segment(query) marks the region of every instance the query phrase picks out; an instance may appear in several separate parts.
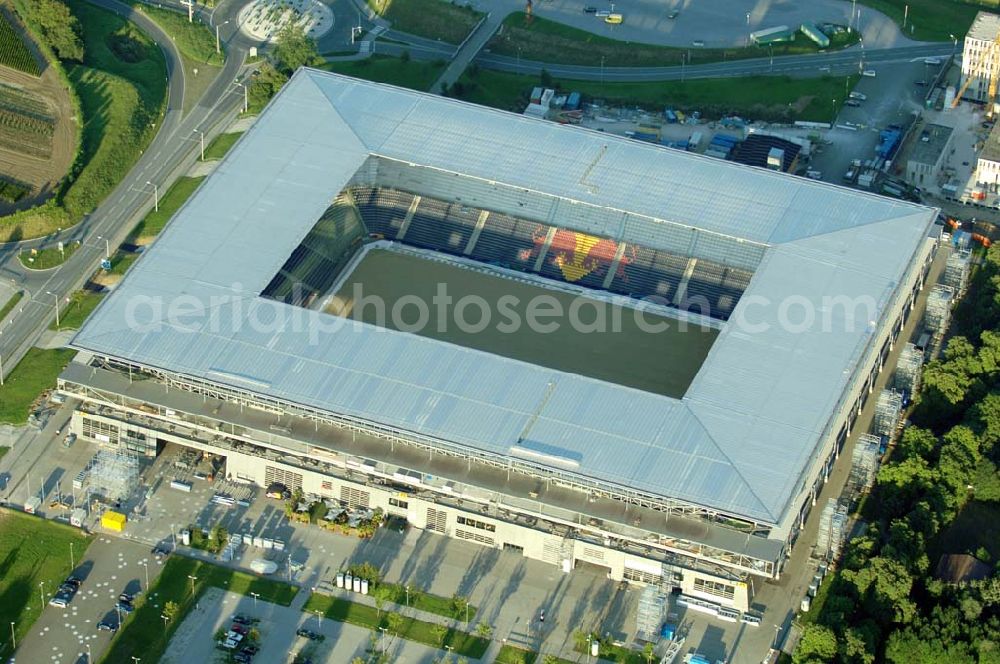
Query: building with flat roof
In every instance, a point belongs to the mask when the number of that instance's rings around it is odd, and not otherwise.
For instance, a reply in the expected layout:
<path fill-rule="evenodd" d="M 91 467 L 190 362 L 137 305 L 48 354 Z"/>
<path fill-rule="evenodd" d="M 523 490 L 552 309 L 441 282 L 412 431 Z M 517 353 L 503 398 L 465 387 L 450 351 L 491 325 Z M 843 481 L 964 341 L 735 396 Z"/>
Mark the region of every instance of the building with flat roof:
<path fill-rule="evenodd" d="M 994 188 L 1000 183 L 1000 131 L 995 124 L 991 129 L 977 159 L 977 167 L 975 177 L 976 183 Z"/>
<path fill-rule="evenodd" d="M 991 77 L 997 75 L 997 71 L 1000 66 L 1000 48 L 997 41 L 1000 36 L 1000 15 L 983 11 L 979 11 L 964 39 L 962 62 L 962 71 L 960 89 L 964 91 L 962 98 L 983 102 L 989 97 L 989 82 Z"/>
<path fill-rule="evenodd" d="M 945 156 L 951 144 L 953 128 L 936 124 L 927 124 L 913 142 L 907 161 L 906 172 L 907 181 L 919 187 L 926 187 L 935 183 Z"/>
<path fill-rule="evenodd" d="M 59 379 L 60 389 L 82 400 L 71 426 L 85 439 L 155 455 L 169 442 L 225 456 L 227 476 L 261 485 L 277 481 L 352 506 L 379 507 L 421 528 L 491 547 L 512 549 L 570 570 L 578 564 L 602 565 L 612 578 L 666 585 L 718 604 L 747 609 L 754 577 L 775 578 L 921 287 L 935 244 L 931 235 L 934 209 L 385 85 L 302 68 L 174 217 L 159 239 L 71 341 L 80 354 Z M 501 283 L 655 314 L 675 326 L 696 326 L 710 334 L 688 377 L 664 393 L 551 357 L 533 358 L 488 339 L 463 340 L 338 316 L 346 282 L 362 271 L 374 251 L 398 252 L 443 270 L 472 275 L 491 288 Z M 580 353 L 626 352 L 625 342 Z M 418 287 L 421 267 L 402 277 Z"/>

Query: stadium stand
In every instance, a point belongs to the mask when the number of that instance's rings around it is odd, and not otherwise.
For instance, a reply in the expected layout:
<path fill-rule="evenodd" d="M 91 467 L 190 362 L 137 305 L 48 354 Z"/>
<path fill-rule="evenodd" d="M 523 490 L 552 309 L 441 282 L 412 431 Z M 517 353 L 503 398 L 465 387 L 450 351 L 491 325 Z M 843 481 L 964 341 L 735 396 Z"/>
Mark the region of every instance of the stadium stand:
<path fill-rule="evenodd" d="M 750 271 L 700 259 L 695 263 L 680 302 L 674 302 L 688 267 L 689 257 L 630 243 L 624 246 L 623 256 L 607 289 L 612 292 L 636 298 L 650 298 L 722 320 L 727 320 L 753 276 Z M 407 244 L 454 255 L 463 255 L 479 221 L 480 209 L 424 196 L 420 197 L 403 237 L 399 235 L 416 194 L 383 187 L 354 186 L 349 191 L 367 234 L 401 241 Z M 618 251 L 619 242 L 559 227 L 555 232 L 543 258 L 540 272 L 541 276 L 594 289 L 604 289 L 605 279 Z M 490 212 L 468 258 L 486 263 L 523 271 L 533 271 L 538 255 L 543 249 L 550 227 L 503 213 Z M 301 246 L 288 262 L 299 264 L 306 260 L 301 254 Z M 316 270 L 325 274 L 342 266 L 326 265 Z M 311 286 L 333 280 L 326 276 L 309 282 Z"/>

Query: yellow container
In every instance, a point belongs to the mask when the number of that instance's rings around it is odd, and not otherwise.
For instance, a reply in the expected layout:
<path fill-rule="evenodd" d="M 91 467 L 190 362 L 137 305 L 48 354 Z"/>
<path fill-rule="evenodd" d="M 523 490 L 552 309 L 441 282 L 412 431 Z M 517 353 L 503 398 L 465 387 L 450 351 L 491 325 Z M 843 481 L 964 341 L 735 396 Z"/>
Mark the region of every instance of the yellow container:
<path fill-rule="evenodd" d="M 103 513 L 101 520 L 102 527 L 117 532 L 123 532 L 126 524 L 126 515 L 118 512 L 111 511 Z"/>

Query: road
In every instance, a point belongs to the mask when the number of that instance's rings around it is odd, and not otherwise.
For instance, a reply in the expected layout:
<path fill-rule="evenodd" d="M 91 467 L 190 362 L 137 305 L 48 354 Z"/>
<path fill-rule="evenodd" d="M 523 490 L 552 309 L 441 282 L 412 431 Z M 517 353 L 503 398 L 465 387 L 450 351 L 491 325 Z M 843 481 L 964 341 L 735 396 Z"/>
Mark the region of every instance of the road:
<path fill-rule="evenodd" d="M 141 216 L 154 205 L 154 199 L 165 191 L 174 178 L 187 170 L 197 157 L 198 131 L 204 131 L 208 140 L 222 128 L 221 120 L 231 117 L 243 102 L 243 91 L 233 83 L 241 76 L 246 53 L 245 44 L 239 39 L 231 39 L 226 63 L 201 100 L 186 116 L 182 117 L 184 83 L 180 55 L 170 38 L 146 16 L 115 0 L 89 0 L 95 5 L 128 17 L 158 44 L 165 55 L 168 85 L 167 106 L 160 130 L 130 172 L 101 205 L 76 226 L 60 234 L 58 239 L 64 242 L 81 241 L 81 247 L 61 266 L 45 271 L 28 270 L 21 265 L 17 257 L 23 245 L 15 242 L 0 246 L 0 277 L 27 294 L 17 310 L 0 328 L 0 356 L 4 375 L 9 373 L 55 317 L 56 302 L 62 306 L 71 293 L 83 286 L 105 256 L 108 246 L 112 249 L 121 243 Z M 222 6 L 232 6 L 240 0 L 232 0 Z M 33 246 L 41 239 L 24 245 Z"/>

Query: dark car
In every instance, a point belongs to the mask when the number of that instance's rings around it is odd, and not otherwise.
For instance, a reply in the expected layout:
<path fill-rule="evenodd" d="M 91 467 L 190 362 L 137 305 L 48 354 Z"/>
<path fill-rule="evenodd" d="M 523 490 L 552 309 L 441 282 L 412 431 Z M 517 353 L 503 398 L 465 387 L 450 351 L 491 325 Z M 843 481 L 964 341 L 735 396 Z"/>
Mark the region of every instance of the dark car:
<path fill-rule="evenodd" d="M 325 636 L 314 632 L 308 629 L 304 628 L 299 628 L 296 633 L 299 636 L 304 637 L 310 640 L 321 641 L 325 639 Z"/>
<path fill-rule="evenodd" d="M 583 8 L 584 13 L 593 14 L 597 12 L 597 8 L 593 6 L 587 6 Z"/>
<path fill-rule="evenodd" d="M 70 585 L 77 589 L 82 585 L 82 580 L 74 575 L 70 575 L 65 581 L 64 585 Z"/>
<path fill-rule="evenodd" d="M 122 613 L 129 614 L 134 611 L 134 607 L 131 603 L 119 601 L 116 605 L 116 609 Z"/>
<path fill-rule="evenodd" d="M 127 603 L 131 604 L 134 600 L 135 596 L 136 595 L 124 592 L 119 595 L 119 602 Z"/>
<path fill-rule="evenodd" d="M 108 631 L 113 633 L 117 631 L 118 627 L 117 623 L 114 623 L 107 620 L 102 620 L 97 626 L 98 631 Z"/>
<path fill-rule="evenodd" d="M 153 555 L 161 556 L 165 556 L 171 554 L 169 549 L 166 545 L 157 545 L 153 547 L 152 552 Z"/>
<path fill-rule="evenodd" d="M 248 629 L 246 625 L 238 623 L 235 623 L 230 626 L 232 631 L 245 636 L 248 632 Z"/>
<path fill-rule="evenodd" d="M 851 99 L 849 99 L 844 102 L 845 106 L 854 107 L 860 107 L 861 103 L 857 100 Z"/>
<path fill-rule="evenodd" d="M 679 15 L 680 11 L 678 10 L 672 10 L 667 14 L 667 18 L 671 20 L 676 19 Z"/>
<path fill-rule="evenodd" d="M 242 664 L 248 664 L 251 660 L 251 656 L 246 654 L 242 652 L 235 653 L 232 657 L 233 661 Z"/>
<path fill-rule="evenodd" d="M 914 82 L 914 85 L 921 87 L 923 87 L 927 85 L 927 81 L 923 80 L 918 80 Z"/>
<path fill-rule="evenodd" d="M 259 651 L 259 647 L 250 645 L 252 646 L 248 646 L 241 648 L 240 652 L 251 656 L 256 655 Z"/>
<path fill-rule="evenodd" d="M 247 616 L 240 614 L 235 614 L 232 618 L 232 622 L 242 625 L 250 625 L 253 623 L 253 619 Z"/>

